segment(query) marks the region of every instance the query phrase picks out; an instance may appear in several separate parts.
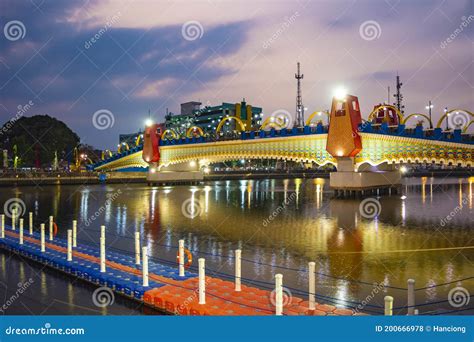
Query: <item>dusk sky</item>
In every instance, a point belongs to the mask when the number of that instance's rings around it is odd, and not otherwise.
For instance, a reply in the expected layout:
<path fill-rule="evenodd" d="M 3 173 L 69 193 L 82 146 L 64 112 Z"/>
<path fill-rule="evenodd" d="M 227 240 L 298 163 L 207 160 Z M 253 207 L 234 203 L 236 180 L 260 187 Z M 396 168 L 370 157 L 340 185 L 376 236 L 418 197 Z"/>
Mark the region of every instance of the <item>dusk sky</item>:
<path fill-rule="evenodd" d="M 2 30 L 0 54 L 0 119 L 2 124 L 16 115 L 18 105 L 34 104 L 24 115 L 48 114 L 66 122 L 81 137 L 81 141 L 103 149 L 116 146 L 119 133 L 132 133 L 143 127 L 150 108 L 154 121 L 163 122 L 166 109 L 179 114 L 179 103 L 195 100 L 212 105 L 246 99 L 249 104 L 262 107 L 266 116 L 281 108 L 295 113 L 296 82 L 294 76 L 297 61 L 301 62 L 303 75 L 303 103 L 308 109 L 306 117 L 313 111 L 328 109 L 334 89 L 341 84 L 359 98 L 365 118 L 374 105 L 387 100 L 387 85 L 394 92 L 397 71 L 402 79 L 407 113 L 424 112 L 429 99 L 434 103 L 434 119 L 439 118 L 444 107 L 474 110 L 474 18 L 473 1 L 394 1 L 265 1 L 251 0 L 229 1 L 212 0 L 202 1 L 8 1 L 2 0 L 0 9 Z M 109 111 L 114 119 L 105 129 L 97 129 L 92 117 L 99 110 Z"/>

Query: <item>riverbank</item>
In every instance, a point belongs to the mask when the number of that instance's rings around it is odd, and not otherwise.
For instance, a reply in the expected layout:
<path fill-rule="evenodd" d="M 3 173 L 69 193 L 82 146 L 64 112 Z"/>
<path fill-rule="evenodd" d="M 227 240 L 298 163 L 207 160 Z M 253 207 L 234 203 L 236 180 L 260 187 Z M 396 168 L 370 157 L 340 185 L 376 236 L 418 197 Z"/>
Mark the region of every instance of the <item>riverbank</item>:
<path fill-rule="evenodd" d="M 82 173 L 72 174 L 68 173 L 50 174 L 24 174 L 12 175 L 0 177 L 0 187 L 11 186 L 38 186 L 61 185 L 80 185 L 101 184 L 105 183 L 109 184 L 132 183 L 146 183 L 146 173 L 137 172 L 121 173 L 119 172 L 106 174 L 105 176 L 98 173 L 94 173 Z"/>
<path fill-rule="evenodd" d="M 94 173 L 80 174 L 44 174 L 36 176 L 24 175 L 0 177 L 0 187 L 11 186 L 37 186 L 60 185 L 82 185 L 105 184 L 136 183 L 147 184 L 147 174 L 143 172 L 113 172 L 105 174 Z M 291 171 L 272 172 L 252 171 L 237 171 L 215 172 L 204 176 L 204 181 L 240 180 L 283 179 L 290 179 L 301 178 L 305 179 L 324 178 L 329 179 L 329 172 L 297 170 Z M 403 177 L 432 177 L 436 178 L 455 177 L 469 177 L 473 175 L 474 171 L 471 167 L 470 169 L 450 170 L 412 170 L 407 172 Z"/>

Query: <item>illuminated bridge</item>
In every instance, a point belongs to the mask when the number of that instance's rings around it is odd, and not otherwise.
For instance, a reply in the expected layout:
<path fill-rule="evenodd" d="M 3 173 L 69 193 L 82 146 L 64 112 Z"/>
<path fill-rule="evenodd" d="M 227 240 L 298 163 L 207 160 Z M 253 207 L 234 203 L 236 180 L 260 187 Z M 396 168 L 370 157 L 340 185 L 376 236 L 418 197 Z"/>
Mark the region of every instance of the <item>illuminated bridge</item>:
<path fill-rule="evenodd" d="M 331 164 L 337 167 L 338 173 L 345 172 L 344 177 L 360 177 L 361 172 L 369 170 L 369 166 L 376 166 L 381 171 L 393 172 L 396 164 L 431 164 L 473 167 L 474 138 L 466 132 L 472 121 L 472 112 L 462 110 L 471 120 L 466 122 L 464 126 L 444 131 L 441 126 L 452 111 L 445 114 L 434 129 L 424 129 L 420 122 L 415 128 L 406 128 L 406 121 L 411 117 L 417 116 L 428 119 L 422 114 L 416 114 L 404 117 L 392 106 L 383 106 L 384 111 L 394 111 L 400 120 L 394 125 L 389 119 L 377 124 L 372 119 L 382 108 L 376 108 L 369 116 L 367 122 L 361 119 L 357 97 L 348 95 L 343 99 L 333 99 L 332 109 L 329 115 L 330 123 L 327 127 L 320 122 L 312 124 L 313 114 L 308 120 L 305 127 L 288 129 L 284 127 L 285 121 L 278 117 L 266 121 L 258 131 L 245 131 L 245 125 L 238 118 L 227 117 L 222 121 L 235 120 L 240 138 L 227 139 L 220 132 L 221 124 L 218 128 L 216 137 L 204 136 L 198 127 L 189 129 L 185 137 L 179 137 L 173 132 L 164 132 L 162 136 L 155 134 L 153 126 L 147 127 L 143 143 L 133 148 L 92 165 L 94 171 L 118 171 L 149 167 L 149 180 L 191 180 L 202 179 L 203 172 L 210 164 L 243 159 L 266 159 L 291 161 L 321 165 Z M 391 178 L 386 173 L 382 178 L 389 179 L 392 184 L 398 182 L 398 177 Z"/>

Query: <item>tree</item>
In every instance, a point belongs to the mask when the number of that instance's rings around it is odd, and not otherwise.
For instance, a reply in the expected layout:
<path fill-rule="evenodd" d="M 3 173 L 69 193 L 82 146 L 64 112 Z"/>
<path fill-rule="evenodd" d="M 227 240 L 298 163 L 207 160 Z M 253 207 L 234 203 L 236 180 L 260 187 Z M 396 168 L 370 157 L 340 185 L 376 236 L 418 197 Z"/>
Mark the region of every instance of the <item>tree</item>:
<path fill-rule="evenodd" d="M 9 121 L 5 123 L 0 131 L 0 145 L 3 149 L 7 149 L 10 156 L 14 159 L 13 149 L 16 145 L 16 154 L 21 162 L 19 166 L 44 167 L 49 167 L 53 163 L 55 156 L 55 151 L 57 151 L 58 158 L 73 161 L 73 150 L 80 140 L 77 134 L 72 131 L 66 124 L 61 121 L 46 115 L 37 115 L 30 117 L 22 117 L 14 121 Z"/>

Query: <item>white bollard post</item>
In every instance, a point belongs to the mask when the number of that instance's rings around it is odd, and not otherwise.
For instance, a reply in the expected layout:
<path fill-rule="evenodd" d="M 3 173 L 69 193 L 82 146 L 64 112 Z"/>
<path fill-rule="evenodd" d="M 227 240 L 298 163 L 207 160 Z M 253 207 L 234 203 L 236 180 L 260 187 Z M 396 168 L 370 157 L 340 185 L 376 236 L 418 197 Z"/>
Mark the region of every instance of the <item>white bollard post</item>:
<path fill-rule="evenodd" d="M 275 314 L 278 315 L 282 315 L 283 311 L 283 275 L 281 274 L 276 274 L 275 277 L 275 307 L 276 309 Z"/>
<path fill-rule="evenodd" d="M 135 264 L 138 265 L 140 264 L 140 234 L 139 232 L 135 232 Z"/>
<path fill-rule="evenodd" d="M 101 227 L 100 247 L 100 272 L 102 273 L 106 272 L 106 261 L 105 242 L 105 227 L 103 224 Z"/>
<path fill-rule="evenodd" d="M 407 315 L 414 315 L 415 305 L 415 280 L 413 279 L 408 279 L 407 284 L 407 307 L 408 305 L 407 311 Z"/>
<path fill-rule="evenodd" d="M 53 241 L 53 216 L 49 216 L 49 240 L 52 241 Z"/>
<path fill-rule="evenodd" d="M 15 207 L 12 211 L 12 230 L 15 231 L 16 229 L 16 211 Z"/>
<path fill-rule="evenodd" d="M 100 237 L 100 272 L 102 273 L 106 272 L 106 265 L 105 246 L 105 238 Z"/>
<path fill-rule="evenodd" d="M 393 300 L 394 300 L 392 296 L 385 296 L 384 299 L 385 303 L 384 314 L 387 316 L 392 316 L 393 312 Z"/>
<path fill-rule="evenodd" d="M 67 261 L 72 261 L 72 230 L 68 229 L 70 230 L 67 230 Z"/>
<path fill-rule="evenodd" d="M 0 232 L 0 236 L 2 239 L 5 238 L 5 216 L 3 213 L 1 216 L 1 223 L 0 227 L 1 231 Z"/>
<path fill-rule="evenodd" d="M 240 292 L 241 290 L 241 251 L 242 250 L 239 249 L 235 250 L 235 290 L 236 292 Z"/>
<path fill-rule="evenodd" d="M 315 295 L 316 291 L 315 280 L 315 262 L 310 262 L 308 263 L 309 269 L 309 273 L 308 277 L 309 281 L 309 310 L 315 310 Z"/>
<path fill-rule="evenodd" d="M 185 276 L 184 263 L 184 240 L 179 240 L 179 252 L 178 250 L 179 256 L 179 276 L 183 277 Z"/>
<path fill-rule="evenodd" d="M 199 304 L 204 304 L 206 303 L 205 296 L 205 260 L 204 258 L 200 258 L 198 259 L 199 279 Z"/>
<path fill-rule="evenodd" d="M 19 222 L 19 244 L 22 245 L 23 245 L 23 223 L 24 225 L 23 219 L 20 219 Z"/>
<path fill-rule="evenodd" d="M 144 287 L 148 287 L 149 285 L 149 281 L 148 262 L 147 247 L 142 247 L 142 251 L 143 263 L 142 267 L 143 281 L 143 285 Z"/>
<path fill-rule="evenodd" d="M 76 248 L 77 246 L 77 220 L 73 220 L 72 235 L 72 247 Z"/>
<path fill-rule="evenodd" d="M 41 232 L 41 252 L 45 252 L 45 224 L 42 223 L 40 226 Z"/>
<path fill-rule="evenodd" d="M 32 235 L 33 235 L 33 213 L 31 212 L 29 212 L 29 234 Z"/>

